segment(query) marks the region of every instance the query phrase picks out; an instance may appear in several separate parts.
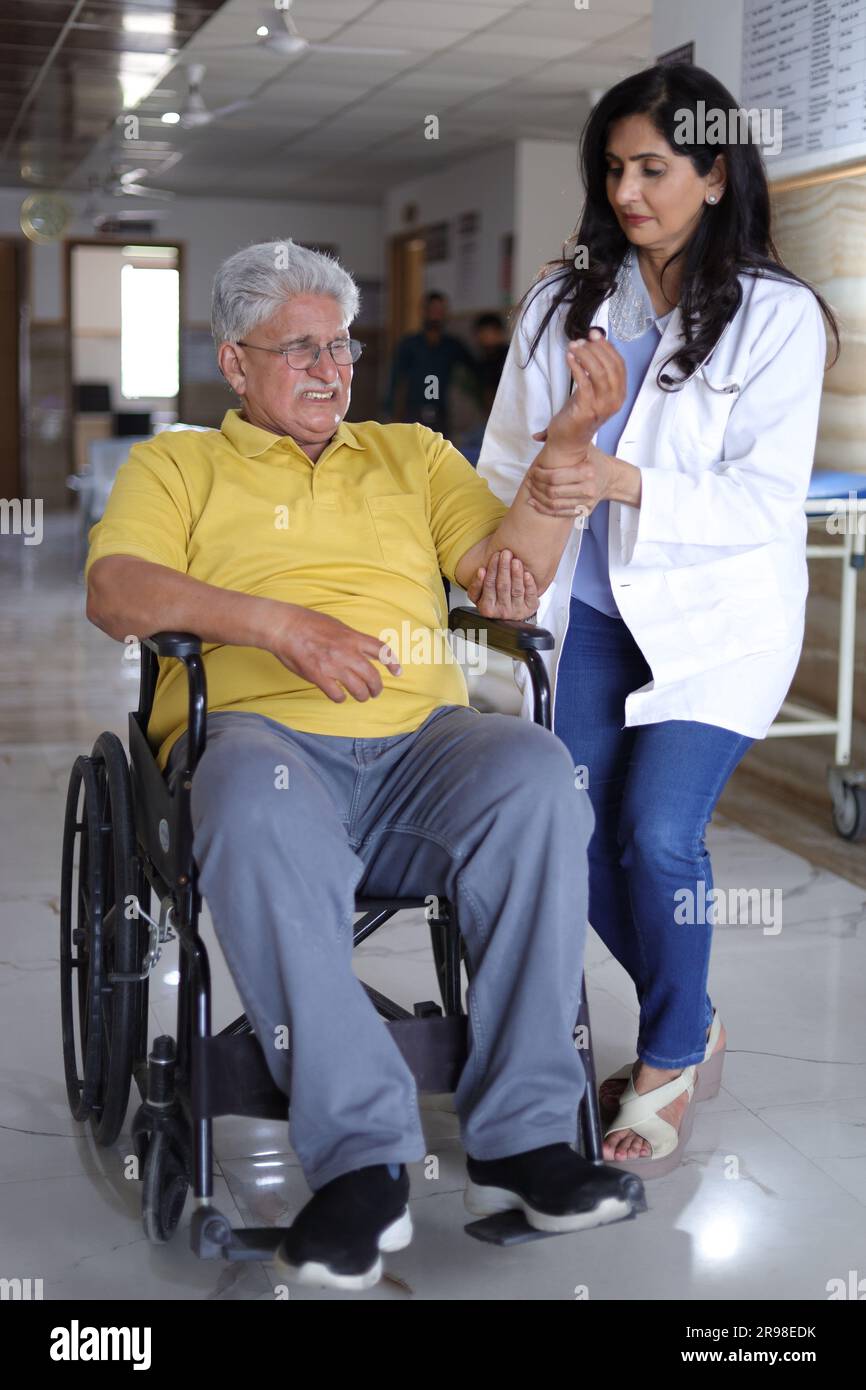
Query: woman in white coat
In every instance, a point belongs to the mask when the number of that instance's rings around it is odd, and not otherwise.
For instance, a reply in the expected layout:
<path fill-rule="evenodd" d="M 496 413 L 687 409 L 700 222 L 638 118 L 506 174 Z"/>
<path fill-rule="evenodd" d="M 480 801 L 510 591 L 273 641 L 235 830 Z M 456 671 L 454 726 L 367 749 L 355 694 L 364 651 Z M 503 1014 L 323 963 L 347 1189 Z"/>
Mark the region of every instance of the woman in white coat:
<path fill-rule="evenodd" d="M 590 923 L 634 981 L 640 1006 L 638 1060 L 601 1086 L 606 1156 L 650 1177 L 678 1163 L 690 1131 L 694 1102 L 719 1090 L 726 1034 L 706 992 L 712 931 L 711 867 L 703 833 L 730 773 L 754 740 L 764 737 L 788 690 L 802 647 L 807 582 L 804 508 L 814 451 L 826 353 L 822 311 L 837 332 L 831 311 L 811 288 L 782 265 L 770 237 L 768 187 L 759 151 L 750 142 L 682 143 L 683 111 L 735 111 L 736 101 L 708 72 L 688 64 L 648 68 L 610 89 L 592 111 L 580 144 L 586 202 L 571 254 L 543 270 L 515 330 L 477 466 L 498 496 L 509 503 L 522 483 L 546 515 L 575 514 L 575 526 L 554 579 L 541 598 L 536 621 L 556 636 L 548 666 L 553 687 L 554 725 L 585 780 L 597 822 L 589 849 Z M 581 457 L 567 469 L 528 469 L 551 417 L 567 400 L 572 381 L 565 351 L 575 341 L 590 393 L 605 360 L 593 341 L 602 337 L 625 361 L 627 389 L 623 408 L 597 426 Z"/>

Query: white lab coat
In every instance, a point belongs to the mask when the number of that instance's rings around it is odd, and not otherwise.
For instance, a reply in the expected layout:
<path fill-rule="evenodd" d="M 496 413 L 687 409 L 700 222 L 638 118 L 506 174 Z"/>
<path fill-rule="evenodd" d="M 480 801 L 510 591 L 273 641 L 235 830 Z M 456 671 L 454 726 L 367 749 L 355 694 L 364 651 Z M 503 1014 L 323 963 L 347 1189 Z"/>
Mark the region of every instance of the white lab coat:
<path fill-rule="evenodd" d="M 651 668 L 652 680 L 626 696 L 625 727 L 677 718 L 713 723 L 753 738 L 763 738 L 787 694 L 802 648 L 808 579 L 804 506 L 813 460 L 826 355 L 826 333 L 814 294 L 798 284 L 743 275 L 743 302 L 704 371 L 713 385 L 740 384 L 740 394 L 715 394 L 699 374 L 677 392 L 665 392 L 655 383 L 659 364 L 682 339 L 680 309 L 671 314 L 615 452 L 642 470 L 641 507 L 609 503 L 609 574 L 616 605 Z M 531 438 L 565 402 L 569 389 L 563 304 L 553 315 L 528 367 L 520 367 L 554 294 L 550 277 L 534 297 L 516 327 L 481 449 L 477 471 L 508 504 L 541 445 Z M 541 598 L 536 622 L 554 633 L 556 649 L 544 654 L 554 700 L 559 659 L 568 623 L 571 586 L 583 530 L 571 532 L 554 580 Z M 522 716 L 531 719 L 531 695 L 524 667 L 515 662 L 515 678 L 524 695 Z M 593 323 L 608 329 L 607 300 L 597 310 Z"/>

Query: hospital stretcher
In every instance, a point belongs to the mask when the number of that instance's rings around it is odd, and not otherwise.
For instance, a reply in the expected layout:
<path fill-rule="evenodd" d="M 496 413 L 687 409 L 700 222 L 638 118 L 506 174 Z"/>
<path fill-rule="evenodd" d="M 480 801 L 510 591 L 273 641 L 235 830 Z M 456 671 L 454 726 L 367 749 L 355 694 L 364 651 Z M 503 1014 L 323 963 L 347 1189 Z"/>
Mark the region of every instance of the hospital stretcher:
<path fill-rule="evenodd" d="M 835 735 L 835 760 L 827 769 L 834 827 L 839 835 L 851 841 L 866 839 L 866 770 L 851 768 L 854 696 L 858 578 L 866 562 L 866 475 L 823 469 L 814 469 L 805 508 L 810 520 L 823 520 L 828 537 L 839 535 L 840 541 L 807 544 L 807 557 L 834 560 L 842 565 L 836 703 L 835 714 L 821 711 L 791 699 L 785 702 L 767 737 Z"/>

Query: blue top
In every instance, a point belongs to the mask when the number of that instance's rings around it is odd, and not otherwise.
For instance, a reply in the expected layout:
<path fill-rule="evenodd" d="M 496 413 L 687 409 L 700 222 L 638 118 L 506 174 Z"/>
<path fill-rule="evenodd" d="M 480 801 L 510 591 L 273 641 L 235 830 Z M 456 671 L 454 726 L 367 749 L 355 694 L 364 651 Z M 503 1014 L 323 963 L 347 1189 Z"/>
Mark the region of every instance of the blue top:
<path fill-rule="evenodd" d="M 644 294 L 648 326 L 640 336 L 623 342 L 609 328 L 607 337 L 625 360 L 627 375 L 626 399 L 620 410 L 603 424 L 597 434 L 596 445 L 602 452 L 615 457 L 618 444 L 667 322 L 673 312 L 657 316 L 638 265 L 633 265 L 633 282 Z M 579 556 L 572 584 L 572 596 L 612 617 L 622 620 L 610 586 L 608 547 L 609 501 L 601 501 L 584 524 Z M 632 248 L 631 255 L 637 261 L 636 252 Z"/>

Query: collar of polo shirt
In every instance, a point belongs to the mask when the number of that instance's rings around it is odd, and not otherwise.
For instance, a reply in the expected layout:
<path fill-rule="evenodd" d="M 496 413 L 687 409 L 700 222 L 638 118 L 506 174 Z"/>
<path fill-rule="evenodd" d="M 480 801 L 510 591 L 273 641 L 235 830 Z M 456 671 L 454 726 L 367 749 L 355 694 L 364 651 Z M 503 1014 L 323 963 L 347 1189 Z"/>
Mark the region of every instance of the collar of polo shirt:
<path fill-rule="evenodd" d="M 253 458 L 262 455 L 277 444 L 288 441 L 311 462 L 298 443 L 290 436 L 281 436 L 254 425 L 242 418 L 238 408 L 227 411 L 221 426 L 221 431 L 244 458 Z M 335 444 L 342 444 L 362 451 L 364 447 L 357 439 L 351 426 L 343 419 L 336 428 L 328 447 Z"/>

